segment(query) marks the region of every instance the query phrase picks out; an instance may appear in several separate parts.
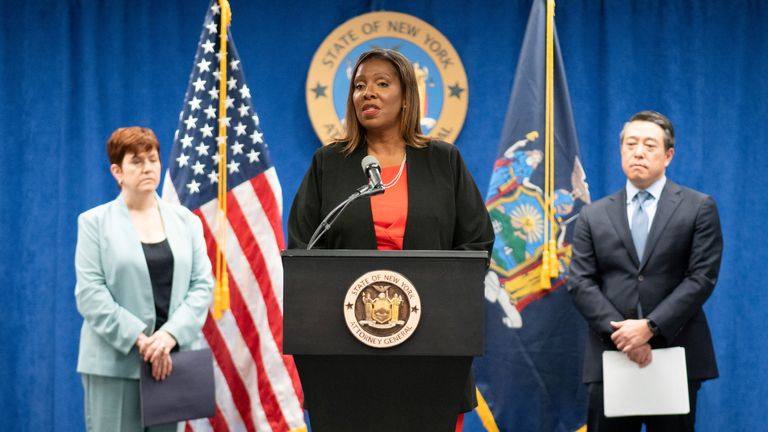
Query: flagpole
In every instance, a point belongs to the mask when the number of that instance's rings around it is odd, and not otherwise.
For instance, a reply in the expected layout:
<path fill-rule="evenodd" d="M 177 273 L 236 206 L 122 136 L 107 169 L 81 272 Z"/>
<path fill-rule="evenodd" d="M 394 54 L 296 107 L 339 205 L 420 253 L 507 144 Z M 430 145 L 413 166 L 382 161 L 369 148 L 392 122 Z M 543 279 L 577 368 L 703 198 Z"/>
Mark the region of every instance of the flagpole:
<path fill-rule="evenodd" d="M 558 276 L 558 262 L 556 252 L 554 210 L 553 200 L 554 192 L 554 55 L 554 33 L 553 24 L 555 1 L 547 0 L 546 10 L 545 69 L 545 136 L 544 149 L 545 153 L 544 198 L 544 238 L 542 248 L 542 261 L 540 283 L 541 288 L 551 289 L 551 278 Z"/>
<path fill-rule="evenodd" d="M 549 258 L 550 270 L 549 277 L 555 279 L 559 276 L 559 261 L 557 257 L 556 236 L 557 228 L 555 204 L 554 206 L 555 188 L 555 145 L 554 122 L 554 31 L 555 0 L 548 0 L 547 17 L 547 21 L 548 55 L 547 59 L 548 65 L 548 77 L 547 82 L 550 90 L 548 102 L 549 106 L 548 110 L 550 119 L 549 130 L 550 139 L 549 140 L 550 174 L 549 204 L 550 208 L 549 217 L 550 217 Z"/>
<path fill-rule="evenodd" d="M 220 72 L 218 130 L 218 153 L 219 157 L 218 164 L 219 173 L 218 178 L 218 229 L 216 247 L 216 285 L 214 295 L 214 306 L 213 315 L 214 319 L 221 319 L 224 311 L 228 310 L 230 306 L 230 297 L 226 259 L 226 242 L 228 229 L 227 210 L 227 146 L 226 104 L 227 92 L 227 31 L 231 21 L 231 13 L 230 6 L 227 0 L 219 0 L 221 18 L 220 19 L 220 47 L 219 68 Z"/>

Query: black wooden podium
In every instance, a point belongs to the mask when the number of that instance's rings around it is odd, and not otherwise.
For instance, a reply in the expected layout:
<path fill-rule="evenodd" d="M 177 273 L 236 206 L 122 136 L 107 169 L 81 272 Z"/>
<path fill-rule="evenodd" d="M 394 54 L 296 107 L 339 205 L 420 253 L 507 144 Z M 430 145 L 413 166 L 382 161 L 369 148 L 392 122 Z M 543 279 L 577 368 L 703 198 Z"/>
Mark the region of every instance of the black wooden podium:
<path fill-rule="evenodd" d="M 469 409 L 468 401 L 474 399 L 474 381 L 471 377 L 472 358 L 483 353 L 484 315 L 483 281 L 486 269 L 487 252 L 469 251 L 287 250 L 282 253 L 284 269 L 284 353 L 294 355 L 301 380 L 313 432 L 375 431 L 453 431 L 459 413 Z M 350 287 L 361 275 L 378 270 L 386 270 L 403 274 L 418 291 L 421 306 L 418 326 L 409 339 L 399 345 L 388 348 L 373 348 L 356 339 L 347 326 L 344 314 L 345 298 Z"/>

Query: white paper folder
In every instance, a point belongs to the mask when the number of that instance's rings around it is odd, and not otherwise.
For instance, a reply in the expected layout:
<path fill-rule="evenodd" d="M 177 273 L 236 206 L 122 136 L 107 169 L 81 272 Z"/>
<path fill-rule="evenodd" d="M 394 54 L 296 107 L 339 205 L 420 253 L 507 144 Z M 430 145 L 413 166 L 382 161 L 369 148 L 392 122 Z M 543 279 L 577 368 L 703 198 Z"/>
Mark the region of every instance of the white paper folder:
<path fill-rule="evenodd" d="M 642 369 L 624 353 L 616 351 L 603 351 L 604 409 L 605 417 L 614 417 L 646 415 L 686 414 L 690 411 L 687 374 L 684 348 L 680 347 L 652 350 L 652 362 Z"/>

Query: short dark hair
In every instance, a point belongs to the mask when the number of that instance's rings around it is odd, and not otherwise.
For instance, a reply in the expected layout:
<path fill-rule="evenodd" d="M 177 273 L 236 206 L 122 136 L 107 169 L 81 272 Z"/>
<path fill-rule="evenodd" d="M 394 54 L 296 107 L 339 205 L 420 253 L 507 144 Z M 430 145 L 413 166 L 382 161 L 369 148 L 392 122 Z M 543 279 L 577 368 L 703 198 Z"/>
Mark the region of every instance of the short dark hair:
<path fill-rule="evenodd" d="M 645 110 L 647 111 L 642 111 L 635 114 L 627 121 L 622 129 L 620 136 L 620 141 L 623 142 L 624 132 L 628 124 L 635 121 L 644 121 L 653 123 L 659 126 L 664 131 L 665 135 L 664 143 L 665 147 L 665 151 L 674 148 L 675 139 L 674 128 L 671 122 L 667 117 L 660 113 L 655 111 Z"/>
<path fill-rule="evenodd" d="M 137 154 L 143 151 L 148 152 L 155 150 L 160 151 L 159 143 L 153 131 L 149 128 L 136 126 L 119 128 L 112 133 L 106 144 L 107 153 L 111 164 L 121 165 L 125 155 L 129 153 Z"/>

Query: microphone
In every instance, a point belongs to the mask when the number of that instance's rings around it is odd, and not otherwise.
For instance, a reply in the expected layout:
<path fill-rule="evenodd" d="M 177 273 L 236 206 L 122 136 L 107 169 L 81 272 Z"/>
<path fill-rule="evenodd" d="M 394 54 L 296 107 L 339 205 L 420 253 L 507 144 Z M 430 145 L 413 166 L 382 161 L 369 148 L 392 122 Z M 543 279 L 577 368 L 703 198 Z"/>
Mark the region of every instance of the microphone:
<path fill-rule="evenodd" d="M 381 176 L 381 168 L 379 162 L 376 157 L 370 155 L 366 155 L 362 160 L 361 165 L 364 172 L 368 178 L 370 186 L 374 189 L 383 189 L 383 184 Z"/>
<path fill-rule="evenodd" d="M 377 159 L 373 156 L 368 155 L 362 159 L 362 168 L 369 180 L 369 183 L 358 188 L 346 199 L 340 203 L 328 213 L 318 226 L 309 241 L 306 249 L 310 250 L 317 242 L 330 228 L 349 204 L 361 197 L 372 196 L 380 194 L 385 191 L 381 176 L 381 168 Z"/>

